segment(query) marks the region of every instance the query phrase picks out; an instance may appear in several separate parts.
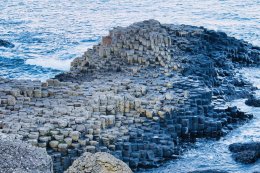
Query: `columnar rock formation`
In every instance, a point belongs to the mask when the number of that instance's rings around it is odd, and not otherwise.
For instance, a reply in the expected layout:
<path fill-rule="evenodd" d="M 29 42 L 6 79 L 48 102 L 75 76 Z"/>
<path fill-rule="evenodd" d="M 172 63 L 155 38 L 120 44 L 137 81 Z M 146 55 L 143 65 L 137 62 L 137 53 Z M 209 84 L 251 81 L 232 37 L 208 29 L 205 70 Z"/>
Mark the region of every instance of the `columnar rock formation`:
<path fill-rule="evenodd" d="M 202 27 L 167 25 L 163 25 L 156 21 L 150 20 L 131 25 L 125 28 L 118 27 L 110 31 L 109 35 L 103 38 L 101 43 L 89 50 L 81 57 L 77 58 L 72 62 L 71 71 L 57 76 L 56 79 L 50 79 L 42 83 L 38 81 L 0 79 L 0 129 L 2 133 L 17 135 L 15 136 L 36 146 L 47 148 L 54 161 L 54 172 L 62 172 L 81 154 L 85 151 L 93 153 L 100 151 L 109 152 L 126 163 L 134 170 L 140 167 L 158 166 L 162 161 L 175 157 L 175 155 L 180 153 L 180 141 L 202 136 L 215 137 L 223 134 L 227 124 L 252 117 L 234 108 L 220 108 L 215 106 L 233 98 L 247 96 L 252 87 L 238 75 L 235 75 L 235 69 L 247 65 L 260 65 L 259 48 L 253 46 L 248 43 L 234 39 L 221 32 L 210 31 Z"/>

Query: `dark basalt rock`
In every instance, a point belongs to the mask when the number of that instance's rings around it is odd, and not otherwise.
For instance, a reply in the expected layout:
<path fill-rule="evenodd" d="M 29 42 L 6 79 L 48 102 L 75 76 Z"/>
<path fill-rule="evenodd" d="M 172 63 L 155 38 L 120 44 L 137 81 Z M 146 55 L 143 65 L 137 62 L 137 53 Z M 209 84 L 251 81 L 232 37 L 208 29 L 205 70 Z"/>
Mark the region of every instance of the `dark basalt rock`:
<path fill-rule="evenodd" d="M 258 153 L 255 151 L 246 150 L 244 151 L 232 154 L 232 156 L 234 159 L 235 160 L 238 162 L 247 164 L 249 163 L 253 163 L 257 161 L 258 157 Z"/>
<path fill-rule="evenodd" d="M 248 100 L 245 101 L 245 103 L 249 106 L 260 107 L 260 97 L 255 95 L 250 95 L 250 98 L 249 96 Z"/>
<path fill-rule="evenodd" d="M 12 48 L 16 46 L 10 42 L 3 40 L 0 39 L 0 47 Z"/>
<path fill-rule="evenodd" d="M 257 160 L 260 156 L 260 142 L 253 142 L 251 143 L 243 143 L 245 144 L 239 143 L 235 143 L 230 145 L 229 148 L 230 151 L 233 152 L 232 157 L 238 162 L 249 164 L 247 163 L 253 163 L 257 161 Z"/>
<path fill-rule="evenodd" d="M 230 151 L 235 153 L 247 150 L 251 150 L 260 151 L 260 142 L 253 142 L 249 143 L 234 143 L 229 146 L 229 149 Z"/>

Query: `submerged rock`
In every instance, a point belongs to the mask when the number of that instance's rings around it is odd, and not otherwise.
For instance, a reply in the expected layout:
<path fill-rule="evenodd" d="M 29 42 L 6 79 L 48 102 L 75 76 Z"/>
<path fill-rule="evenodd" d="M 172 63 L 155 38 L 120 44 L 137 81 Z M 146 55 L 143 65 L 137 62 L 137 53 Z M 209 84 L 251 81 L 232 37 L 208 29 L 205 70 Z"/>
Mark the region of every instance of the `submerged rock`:
<path fill-rule="evenodd" d="M 244 102 L 249 106 L 260 107 L 260 96 L 253 95 L 249 95 L 251 96 L 248 98 L 249 99 Z"/>
<path fill-rule="evenodd" d="M 234 159 L 235 160 L 242 163 L 253 163 L 257 161 L 260 156 L 260 142 L 253 142 L 249 143 L 235 143 L 230 145 L 229 148 L 230 151 L 233 152 L 232 156 Z"/>
<path fill-rule="evenodd" d="M 65 173 L 83 173 L 87 172 L 94 173 L 132 173 L 131 169 L 125 163 L 111 155 L 107 153 L 103 152 L 99 152 L 94 154 L 86 152 L 83 155 L 73 162 L 73 163 Z"/>
<path fill-rule="evenodd" d="M 0 173 L 51 173 L 53 172 L 52 167 L 52 162 L 51 158 L 47 153 L 45 149 L 38 148 L 30 145 L 17 139 L 12 139 L 4 138 L 0 136 Z"/>
<path fill-rule="evenodd" d="M 10 42 L 0 39 L 0 47 L 3 46 L 1 47 L 12 48 L 16 46 Z"/>
<path fill-rule="evenodd" d="M 233 153 L 232 156 L 234 159 L 235 160 L 238 162 L 245 163 L 245 164 L 252 163 L 256 162 L 259 157 L 257 156 L 259 155 L 257 151 L 244 150 L 246 151 L 242 151 L 237 153 Z"/>

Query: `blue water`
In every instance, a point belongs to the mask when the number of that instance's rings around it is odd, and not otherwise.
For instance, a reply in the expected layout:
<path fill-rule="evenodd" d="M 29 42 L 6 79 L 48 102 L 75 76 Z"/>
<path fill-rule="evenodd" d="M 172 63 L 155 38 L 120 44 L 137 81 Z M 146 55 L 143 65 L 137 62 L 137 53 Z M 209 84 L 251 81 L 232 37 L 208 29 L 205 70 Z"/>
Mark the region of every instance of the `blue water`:
<path fill-rule="evenodd" d="M 0 0 L 0 38 L 13 42 L 17 46 L 12 49 L 0 48 L 0 77 L 14 78 L 25 79 L 23 78 L 38 79 L 45 79 L 53 76 L 63 71 L 69 70 L 70 63 L 75 57 L 79 56 L 89 47 L 99 42 L 100 38 L 108 33 L 108 30 L 116 26 L 126 26 L 134 22 L 152 18 L 158 20 L 163 23 L 188 24 L 207 27 L 211 29 L 225 31 L 230 35 L 250 42 L 256 45 L 260 46 L 260 15 L 259 11 L 260 7 L 260 0 L 186 0 L 182 1 L 178 0 L 142 0 L 138 1 L 122 0 Z"/>

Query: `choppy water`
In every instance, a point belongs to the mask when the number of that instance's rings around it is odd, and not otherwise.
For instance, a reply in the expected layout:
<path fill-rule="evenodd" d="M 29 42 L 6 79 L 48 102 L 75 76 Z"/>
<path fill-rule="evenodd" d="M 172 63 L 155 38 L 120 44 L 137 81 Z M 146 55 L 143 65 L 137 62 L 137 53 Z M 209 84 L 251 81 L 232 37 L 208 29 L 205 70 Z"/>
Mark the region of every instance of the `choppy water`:
<path fill-rule="evenodd" d="M 146 19 L 156 19 L 164 23 L 189 24 L 199 26 L 204 26 L 212 29 L 225 31 L 230 35 L 234 36 L 240 39 L 244 39 L 256 45 L 260 45 L 260 15 L 259 11 L 260 7 L 260 0 L 152 0 L 142 0 L 138 1 L 122 0 L 0 0 L 0 38 L 13 42 L 17 46 L 13 49 L 0 48 L 0 76 L 11 78 L 20 78 L 45 79 L 63 71 L 69 69 L 69 65 L 72 59 L 82 54 L 86 49 L 99 41 L 101 36 L 107 34 L 108 30 L 116 26 L 126 26 L 132 23 Z"/>
<path fill-rule="evenodd" d="M 145 173 L 187 173 L 188 171 L 203 170 L 212 169 L 223 170 L 227 171 L 231 173 L 252 173 L 255 171 L 260 171 L 260 160 L 256 163 L 247 165 L 238 163 L 233 160 L 231 156 L 231 152 L 228 150 L 228 146 L 233 143 L 238 142 L 245 142 L 256 141 L 260 142 L 260 108 L 252 107 L 248 106 L 244 104 L 245 99 L 239 99 L 227 104 L 232 106 L 236 106 L 243 111 L 254 114 L 253 120 L 234 130 L 224 137 L 217 141 L 201 140 L 195 143 L 192 149 L 189 150 L 183 154 L 180 159 L 171 161 L 160 167 L 160 168 L 143 171 L 140 172 Z M 260 69 L 251 69 L 245 69 L 241 72 L 259 89 L 255 93 L 260 96 Z"/>

